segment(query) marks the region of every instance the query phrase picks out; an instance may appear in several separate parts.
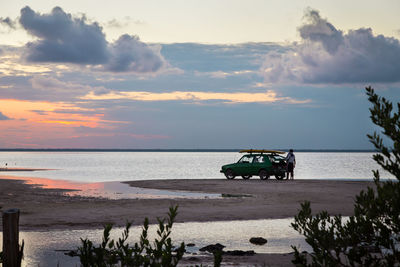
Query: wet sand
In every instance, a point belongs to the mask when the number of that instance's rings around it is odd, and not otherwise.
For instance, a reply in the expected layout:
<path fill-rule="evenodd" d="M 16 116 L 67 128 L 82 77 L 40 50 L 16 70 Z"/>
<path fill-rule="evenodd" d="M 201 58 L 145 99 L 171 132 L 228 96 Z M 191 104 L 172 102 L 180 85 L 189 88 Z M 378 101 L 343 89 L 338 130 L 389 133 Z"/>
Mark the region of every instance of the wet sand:
<path fill-rule="evenodd" d="M 252 179 L 248 180 L 237 179 L 233 180 L 220 179 L 186 180 L 152 180 L 127 182 L 132 186 L 137 187 L 170 190 L 182 190 L 195 192 L 216 193 L 226 196 L 220 199 L 124 199 L 114 200 L 94 198 L 65 196 L 66 189 L 45 189 L 35 186 L 26 184 L 21 180 L 0 179 L 0 205 L 3 209 L 14 208 L 19 208 L 21 212 L 20 225 L 21 229 L 37 230 L 46 229 L 61 229 L 100 228 L 106 223 L 113 223 L 119 226 L 123 226 L 127 220 L 136 225 L 142 224 L 144 218 L 148 217 L 151 222 L 156 222 L 155 218 L 166 214 L 170 205 L 179 205 L 177 222 L 195 221 L 199 222 L 210 221 L 265 219 L 293 217 L 298 212 L 301 202 L 307 200 L 311 201 L 313 211 L 327 210 L 332 214 L 352 215 L 353 211 L 354 196 L 373 182 L 357 181 L 304 180 L 285 181 Z"/>

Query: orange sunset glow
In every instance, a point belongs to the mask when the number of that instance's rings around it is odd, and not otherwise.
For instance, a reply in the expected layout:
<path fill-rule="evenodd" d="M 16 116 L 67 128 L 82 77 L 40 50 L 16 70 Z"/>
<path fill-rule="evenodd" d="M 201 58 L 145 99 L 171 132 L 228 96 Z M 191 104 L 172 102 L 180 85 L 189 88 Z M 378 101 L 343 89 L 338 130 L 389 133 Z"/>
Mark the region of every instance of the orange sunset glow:
<path fill-rule="evenodd" d="M 102 121 L 103 114 L 95 114 L 90 116 L 79 114 L 80 111 L 87 111 L 69 104 L 62 103 L 40 102 L 13 100 L 4 100 L 0 100 L 0 111 L 5 115 L 16 120 L 23 120 L 36 123 L 55 123 L 69 125 L 92 127 L 98 127 Z M 68 114 L 57 113 L 58 110 L 68 110 L 72 112 Z"/>
<path fill-rule="evenodd" d="M 85 109 L 77 107 L 72 104 L 60 103 L 13 100 L 2 99 L 0 102 L 0 112 L 11 120 L 4 120 L 0 125 L 0 129 L 2 136 L 11 146 L 18 147 L 22 146 L 31 147 L 36 147 L 35 141 L 51 138 L 65 138 L 78 137 L 73 128 L 79 127 L 98 128 L 112 129 L 114 123 L 126 123 L 121 121 L 112 121 L 104 120 L 104 114 L 95 112 L 89 109 Z M 59 111 L 68 111 L 63 113 Z M 84 115 L 80 112 L 86 112 Z"/>

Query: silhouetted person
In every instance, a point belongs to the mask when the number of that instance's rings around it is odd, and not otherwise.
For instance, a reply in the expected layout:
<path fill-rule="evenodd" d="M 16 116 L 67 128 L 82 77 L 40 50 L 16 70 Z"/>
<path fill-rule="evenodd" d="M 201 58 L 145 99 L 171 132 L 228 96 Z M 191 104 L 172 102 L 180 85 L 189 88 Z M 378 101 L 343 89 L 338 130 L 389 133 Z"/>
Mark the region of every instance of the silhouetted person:
<path fill-rule="evenodd" d="M 287 166 L 286 179 L 289 179 L 289 173 L 291 177 L 291 179 L 294 179 L 294 170 L 296 162 L 294 152 L 293 154 L 293 149 L 290 149 L 290 150 L 286 157 Z"/>

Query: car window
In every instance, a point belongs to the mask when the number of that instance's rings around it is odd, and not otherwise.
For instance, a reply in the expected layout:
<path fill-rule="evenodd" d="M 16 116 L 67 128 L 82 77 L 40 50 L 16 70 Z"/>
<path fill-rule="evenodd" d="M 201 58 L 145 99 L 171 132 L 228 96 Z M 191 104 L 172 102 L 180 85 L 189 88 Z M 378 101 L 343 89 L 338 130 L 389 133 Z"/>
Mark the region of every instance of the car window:
<path fill-rule="evenodd" d="M 285 160 L 285 158 L 279 155 L 270 155 L 269 157 L 272 162 L 278 163 L 283 160 Z"/>
<path fill-rule="evenodd" d="M 251 163 L 253 159 L 253 156 L 247 155 L 243 156 L 239 161 L 239 163 Z"/>
<path fill-rule="evenodd" d="M 255 156 L 254 159 L 253 163 L 264 163 L 265 161 L 264 156 L 260 155 L 259 156 Z"/>

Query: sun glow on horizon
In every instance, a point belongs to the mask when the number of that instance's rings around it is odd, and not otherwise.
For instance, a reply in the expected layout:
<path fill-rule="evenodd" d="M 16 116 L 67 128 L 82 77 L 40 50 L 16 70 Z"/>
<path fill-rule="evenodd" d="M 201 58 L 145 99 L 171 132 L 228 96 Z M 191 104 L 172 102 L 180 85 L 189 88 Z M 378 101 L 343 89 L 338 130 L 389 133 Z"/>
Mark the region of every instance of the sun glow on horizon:
<path fill-rule="evenodd" d="M 145 91 L 133 92 L 117 92 L 113 91 L 105 94 L 96 95 L 93 91 L 80 99 L 86 100 L 120 100 L 118 99 L 141 101 L 203 101 L 218 100 L 227 103 L 265 103 L 284 102 L 294 104 L 302 104 L 309 103 L 311 100 L 298 100 L 288 97 L 279 97 L 275 91 L 271 90 L 265 91 L 267 92 L 259 93 L 235 92 L 231 93 L 184 91 L 178 91 L 162 93 L 144 92 Z"/>
<path fill-rule="evenodd" d="M 35 142 L 43 140 L 58 139 L 56 138 L 67 139 L 76 138 L 81 135 L 76 133 L 75 128 L 80 127 L 106 129 L 112 130 L 115 124 L 126 124 L 131 122 L 105 120 L 103 113 L 99 113 L 99 110 L 81 108 L 68 103 L 54 103 L 42 101 L 32 101 L 5 99 L 0 99 L 0 112 L 9 119 L 0 120 L 0 128 L 2 140 L 0 146 L 19 147 L 19 146 L 30 147 L 34 147 L 38 146 Z"/>

